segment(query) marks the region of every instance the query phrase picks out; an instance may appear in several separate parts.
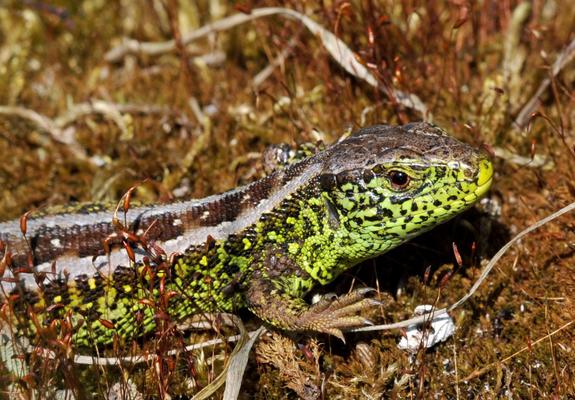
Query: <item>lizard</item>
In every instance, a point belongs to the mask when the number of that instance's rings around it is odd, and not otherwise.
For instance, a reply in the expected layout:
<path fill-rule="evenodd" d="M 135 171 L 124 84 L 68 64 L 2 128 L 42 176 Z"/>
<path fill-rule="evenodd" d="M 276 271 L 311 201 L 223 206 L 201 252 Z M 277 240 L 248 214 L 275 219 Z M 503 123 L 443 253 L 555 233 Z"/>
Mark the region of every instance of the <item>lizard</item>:
<path fill-rule="evenodd" d="M 146 336 L 153 332 L 161 321 L 179 321 L 203 312 L 233 312 L 245 307 L 271 327 L 292 332 L 326 333 L 343 339 L 343 331 L 371 323 L 358 313 L 377 304 L 367 293 L 369 289 L 357 289 L 334 299 L 326 297 L 311 306 L 304 298 L 314 287 L 327 284 L 343 272 L 364 260 L 378 256 L 464 211 L 488 191 L 493 177 L 493 167 L 486 153 L 448 135 L 443 129 L 424 121 L 401 125 L 377 125 L 358 130 L 347 138 L 254 182 L 217 195 L 163 205 L 124 206 L 122 223 L 108 210 L 88 205 L 71 212 L 34 215 L 18 220 L 0 223 L 1 292 L 19 333 L 35 337 L 45 328 L 66 319 L 72 328 L 73 342 L 79 346 L 106 346 L 118 339 L 125 341 Z"/>

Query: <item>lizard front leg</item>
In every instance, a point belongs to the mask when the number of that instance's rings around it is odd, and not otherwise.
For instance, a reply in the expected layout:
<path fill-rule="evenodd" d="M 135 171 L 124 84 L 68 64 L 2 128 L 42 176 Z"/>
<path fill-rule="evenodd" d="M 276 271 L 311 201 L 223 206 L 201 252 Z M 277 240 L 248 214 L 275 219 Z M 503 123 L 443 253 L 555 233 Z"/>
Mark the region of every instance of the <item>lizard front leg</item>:
<path fill-rule="evenodd" d="M 374 289 L 364 288 L 358 289 L 338 298 L 323 297 L 318 303 L 310 305 L 300 297 L 303 293 L 301 283 L 311 278 L 287 256 L 275 255 L 267 255 L 255 268 L 246 291 L 246 299 L 248 308 L 261 319 L 272 326 L 289 331 L 300 332 L 314 332 L 331 334 L 344 341 L 343 331 L 362 326 L 371 325 L 370 321 L 358 314 L 362 311 L 382 303 L 364 296 Z"/>

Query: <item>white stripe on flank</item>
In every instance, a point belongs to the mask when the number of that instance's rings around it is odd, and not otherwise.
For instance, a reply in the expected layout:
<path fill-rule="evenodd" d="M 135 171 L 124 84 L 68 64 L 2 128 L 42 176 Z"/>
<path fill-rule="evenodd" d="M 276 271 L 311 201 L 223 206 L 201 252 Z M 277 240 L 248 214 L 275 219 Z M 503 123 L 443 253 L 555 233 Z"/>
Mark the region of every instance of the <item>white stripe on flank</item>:
<path fill-rule="evenodd" d="M 182 235 L 163 242 L 156 242 L 168 255 L 174 253 L 182 253 L 191 246 L 204 244 L 209 235 L 216 240 L 224 240 L 231 234 L 239 232 L 257 222 L 262 214 L 272 210 L 283 200 L 293 193 L 312 178 L 320 173 L 322 168 L 320 163 L 311 163 L 304 173 L 295 177 L 283 187 L 277 188 L 268 198 L 261 200 L 256 207 L 246 210 L 233 221 L 225 221 L 213 227 L 203 227 L 190 229 Z M 66 270 L 71 280 L 76 276 L 86 274 L 90 276 L 98 272 L 105 276 L 110 275 L 115 267 L 119 265 L 129 266 L 129 259 L 124 249 L 114 249 L 109 256 L 105 255 L 96 257 L 85 257 L 81 258 L 71 255 L 66 255 L 36 266 L 37 272 L 48 272 L 45 282 L 55 278 L 52 273 L 52 262 L 56 261 L 56 277 L 62 276 Z M 32 236 L 43 227 L 58 227 L 62 229 L 67 229 L 77 226 L 88 226 L 112 219 L 113 211 L 90 214 L 67 214 L 48 216 L 28 221 L 28 237 Z M 128 224 L 141 217 L 151 218 L 168 213 L 180 215 L 193 208 L 222 198 L 227 195 L 243 190 L 249 190 L 249 185 L 218 195 L 210 196 L 204 199 L 165 205 L 149 206 L 129 210 L 127 214 Z M 8 236 L 21 237 L 21 233 L 18 221 L 0 223 L 0 232 Z M 27 288 L 34 290 L 38 287 L 33 274 L 20 274 L 20 279 Z M 0 285 L 7 293 L 14 288 L 15 284 L 3 281 Z M 4 278 L 13 278 L 12 272 L 7 269 Z M 137 261 L 141 260 L 142 255 L 136 255 Z M 282 181 L 281 171 L 277 181 Z M 177 219 L 172 222 L 176 223 L 182 219 Z M 123 219 L 123 212 L 119 217 Z"/>

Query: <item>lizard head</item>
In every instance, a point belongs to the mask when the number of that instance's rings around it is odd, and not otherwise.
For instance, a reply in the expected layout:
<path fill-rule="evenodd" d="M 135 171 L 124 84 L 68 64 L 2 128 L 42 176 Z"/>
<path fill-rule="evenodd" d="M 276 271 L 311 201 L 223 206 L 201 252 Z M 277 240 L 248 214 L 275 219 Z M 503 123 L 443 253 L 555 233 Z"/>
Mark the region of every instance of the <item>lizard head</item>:
<path fill-rule="evenodd" d="M 402 126 L 389 126 L 381 125 L 363 129 L 346 139 L 332 146 L 326 153 L 321 181 L 322 195 L 326 203 L 331 225 L 335 227 L 338 235 L 349 238 L 350 247 L 345 250 L 356 261 L 380 254 L 453 217 L 469 207 L 488 191 L 492 180 L 493 168 L 485 153 L 451 137 L 438 127 L 427 123 L 412 123 Z"/>

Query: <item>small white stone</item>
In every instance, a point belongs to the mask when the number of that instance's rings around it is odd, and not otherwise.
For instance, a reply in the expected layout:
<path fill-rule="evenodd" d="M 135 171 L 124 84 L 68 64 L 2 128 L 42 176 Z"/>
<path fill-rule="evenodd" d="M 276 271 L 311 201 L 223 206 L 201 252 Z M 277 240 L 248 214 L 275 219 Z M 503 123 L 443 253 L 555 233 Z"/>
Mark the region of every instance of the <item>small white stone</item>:
<path fill-rule="evenodd" d="M 428 348 L 432 347 L 436 344 L 444 341 L 453 335 L 455 328 L 453 321 L 447 313 L 436 315 L 431 322 L 431 328 L 422 330 L 420 329 L 420 325 L 409 325 L 406 332 L 406 336 L 401 338 L 398 344 L 398 348 L 415 354 L 421 347 Z M 432 310 L 434 306 L 428 305 L 419 305 L 414 312 L 414 316 L 421 315 Z"/>

